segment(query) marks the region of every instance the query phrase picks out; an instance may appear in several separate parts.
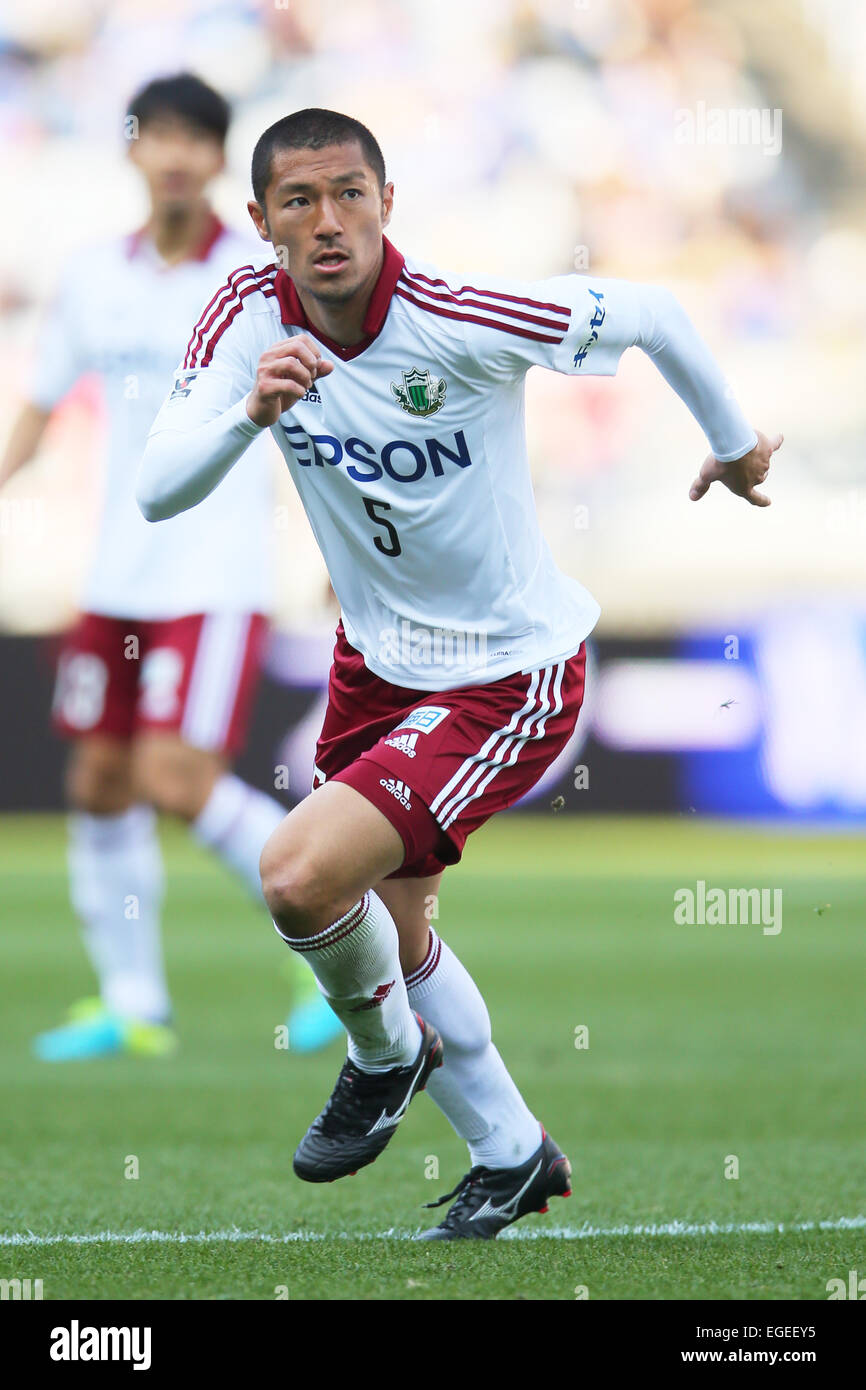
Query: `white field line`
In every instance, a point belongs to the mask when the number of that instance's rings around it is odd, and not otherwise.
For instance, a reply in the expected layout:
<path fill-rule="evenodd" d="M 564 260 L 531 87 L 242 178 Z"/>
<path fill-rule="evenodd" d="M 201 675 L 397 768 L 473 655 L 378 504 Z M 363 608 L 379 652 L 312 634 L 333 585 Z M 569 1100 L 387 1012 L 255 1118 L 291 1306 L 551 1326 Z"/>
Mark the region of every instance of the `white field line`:
<path fill-rule="evenodd" d="M 295 1243 L 321 1242 L 332 1239 L 356 1240 L 411 1240 L 418 1232 L 393 1229 L 379 1232 L 337 1232 L 328 1234 L 310 1231 L 295 1231 L 278 1234 L 233 1228 L 225 1230 L 190 1232 L 173 1232 L 137 1230 L 129 1233 L 106 1231 L 92 1233 L 41 1235 L 30 1232 L 0 1234 L 0 1247 L 42 1247 L 56 1245 L 132 1245 L 143 1244 L 198 1245 L 253 1242 L 278 1246 Z M 866 1215 L 838 1219 L 789 1223 L 764 1221 L 733 1223 L 695 1223 L 679 1221 L 660 1223 L 600 1227 L 587 1223 L 577 1227 L 509 1228 L 498 1238 L 517 1240 L 558 1239 L 567 1240 L 637 1236 L 647 1237 L 710 1236 L 737 1234 L 790 1234 L 817 1231 L 845 1231 L 866 1229 Z"/>

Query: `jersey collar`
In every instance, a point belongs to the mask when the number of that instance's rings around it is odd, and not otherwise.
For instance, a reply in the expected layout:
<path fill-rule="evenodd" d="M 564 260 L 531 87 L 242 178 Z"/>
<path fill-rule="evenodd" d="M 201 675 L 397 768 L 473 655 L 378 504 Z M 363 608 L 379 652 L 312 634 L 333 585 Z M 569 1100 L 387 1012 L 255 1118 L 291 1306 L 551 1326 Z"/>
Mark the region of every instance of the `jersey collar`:
<path fill-rule="evenodd" d="M 214 246 L 226 231 L 226 227 L 219 217 L 211 210 L 198 245 L 187 259 L 201 263 L 208 259 Z M 147 233 L 147 227 L 143 226 L 129 235 L 126 244 L 126 255 L 130 260 L 142 254 L 151 254 L 158 262 L 159 258 Z"/>
<path fill-rule="evenodd" d="M 372 292 L 362 326 L 364 336 L 358 343 L 346 346 L 335 343 L 309 322 L 291 278 L 283 269 L 278 270 L 274 285 L 281 312 L 281 323 L 300 327 L 311 334 L 341 360 L 348 361 L 359 355 L 376 339 L 384 325 L 396 285 L 404 265 L 404 256 L 383 236 L 383 261 L 379 276 Z"/>

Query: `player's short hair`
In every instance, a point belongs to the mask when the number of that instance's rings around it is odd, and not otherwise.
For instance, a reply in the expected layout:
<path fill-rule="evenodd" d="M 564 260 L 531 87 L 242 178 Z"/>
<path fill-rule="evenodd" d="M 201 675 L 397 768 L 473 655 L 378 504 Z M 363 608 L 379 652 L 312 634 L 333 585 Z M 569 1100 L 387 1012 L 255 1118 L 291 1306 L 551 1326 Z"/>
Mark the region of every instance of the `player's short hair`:
<path fill-rule="evenodd" d="M 167 115 L 176 117 L 224 142 L 226 138 L 231 116 L 230 104 L 214 89 L 190 72 L 181 73 L 152 80 L 135 94 L 128 105 L 127 116 L 136 117 L 141 129 L 150 121 Z"/>
<path fill-rule="evenodd" d="M 380 190 L 384 188 L 386 177 L 384 159 L 379 144 L 369 129 L 356 119 L 331 110 L 319 108 L 306 108 L 290 114 L 271 125 L 260 137 L 255 147 L 252 158 L 251 180 L 255 200 L 264 208 L 266 190 L 270 180 L 273 155 L 278 151 L 303 148 L 316 150 L 332 145 L 340 145 L 355 141 L 360 144 L 365 161 L 375 174 Z"/>

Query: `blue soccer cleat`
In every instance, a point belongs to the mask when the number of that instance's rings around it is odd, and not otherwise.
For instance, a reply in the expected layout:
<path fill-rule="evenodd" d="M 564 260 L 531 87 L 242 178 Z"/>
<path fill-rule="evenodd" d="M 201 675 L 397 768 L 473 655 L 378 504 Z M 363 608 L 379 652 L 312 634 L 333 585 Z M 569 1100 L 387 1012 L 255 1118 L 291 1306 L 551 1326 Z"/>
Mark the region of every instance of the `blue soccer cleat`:
<path fill-rule="evenodd" d="M 38 1035 L 33 1041 L 32 1050 L 38 1059 L 51 1062 L 85 1060 L 122 1054 L 140 1056 L 169 1056 L 177 1049 L 177 1038 L 172 1028 L 165 1024 L 123 1018 L 110 1012 L 97 999 L 80 1001 L 69 1010 L 69 1021 L 64 1025 Z"/>
<path fill-rule="evenodd" d="M 293 955 L 285 963 L 285 971 L 291 983 L 294 1002 L 286 1021 L 289 1051 L 306 1054 L 321 1050 L 338 1037 L 345 1036 L 343 1025 L 320 993 L 313 973 L 304 961 Z"/>

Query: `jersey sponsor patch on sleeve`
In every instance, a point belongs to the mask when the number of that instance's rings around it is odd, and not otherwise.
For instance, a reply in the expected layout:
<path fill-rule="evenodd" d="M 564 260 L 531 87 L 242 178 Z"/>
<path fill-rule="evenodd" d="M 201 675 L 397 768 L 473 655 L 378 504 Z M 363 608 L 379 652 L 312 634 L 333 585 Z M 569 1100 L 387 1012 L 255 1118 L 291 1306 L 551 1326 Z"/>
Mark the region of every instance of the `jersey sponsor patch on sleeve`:
<path fill-rule="evenodd" d="M 192 383 L 198 374 L 198 369 L 190 369 L 180 374 L 175 377 L 173 389 L 168 400 L 172 400 L 178 397 L 186 397 L 189 395 Z"/>
<path fill-rule="evenodd" d="M 604 292 L 588 288 L 588 292 L 594 302 L 593 312 L 588 324 L 588 336 L 572 359 L 575 368 L 581 368 L 590 350 L 599 337 L 598 331 L 604 322 L 607 313 L 607 309 L 603 302 L 605 298 Z"/>
<path fill-rule="evenodd" d="M 398 729 L 412 728 L 424 733 L 428 733 L 440 724 L 451 711 L 448 707 L 430 706 L 420 706 L 413 710 L 396 726 L 392 733 L 396 733 Z"/>

